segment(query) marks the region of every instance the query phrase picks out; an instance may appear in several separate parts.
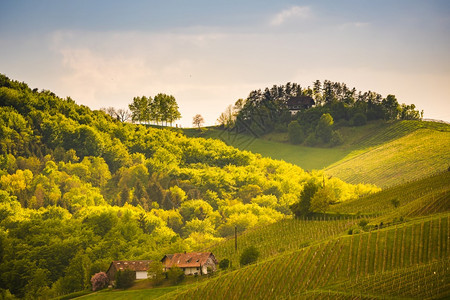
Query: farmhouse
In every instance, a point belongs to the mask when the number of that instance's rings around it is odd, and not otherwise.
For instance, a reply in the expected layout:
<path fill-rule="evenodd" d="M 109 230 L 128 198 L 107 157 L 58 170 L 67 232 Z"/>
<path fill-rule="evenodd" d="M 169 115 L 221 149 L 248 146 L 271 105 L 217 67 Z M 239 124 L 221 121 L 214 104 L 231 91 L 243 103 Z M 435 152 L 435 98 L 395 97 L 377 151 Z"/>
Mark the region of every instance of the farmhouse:
<path fill-rule="evenodd" d="M 307 96 L 297 96 L 295 97 L 291 97 L 287 102 L 287 106 L 292 115 L 293 114 L 294 114 L 301 110 L 310 109 L 314 104 L 315 106 L 315 102 L 311 97 Z"/>
<path fill-rule="evenodd" d="M 165 272 L 172 267 L 177 266 L 183 270 L 186 275 L 204 275 L 209 273 L 207 272 L 215 272 L 217 268 L 218 263 L 214 255 L 210 252 L 195 252 L 191 253 L 178 253 L 165 255 L 161 260 L 163 264 Z"/>
<path fill-rule="evenodd" d="M 134 271 L 136 275 L 136 279 L 146 279 L 148 278 L 147 273 L 149 265 L 151 261 L 149 260 L 139 260 L 137 261 L 113 261 L 110 265 L 107 272 L 106 272 L 108 277 L 110 281 L 114 281 L 117 272 L 120 271 L 126 270 L 126 269 Z"/>

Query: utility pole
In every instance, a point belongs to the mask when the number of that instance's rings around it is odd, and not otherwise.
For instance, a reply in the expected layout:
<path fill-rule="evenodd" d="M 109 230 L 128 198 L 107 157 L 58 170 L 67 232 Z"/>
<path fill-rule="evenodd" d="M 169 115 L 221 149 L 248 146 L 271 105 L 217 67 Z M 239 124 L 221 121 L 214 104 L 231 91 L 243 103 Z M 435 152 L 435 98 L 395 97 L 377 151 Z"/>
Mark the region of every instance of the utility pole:
<path fill-rule="evenodd" d="M 235 251 L 237 254 L 237 227 L 235 224 Z"/>

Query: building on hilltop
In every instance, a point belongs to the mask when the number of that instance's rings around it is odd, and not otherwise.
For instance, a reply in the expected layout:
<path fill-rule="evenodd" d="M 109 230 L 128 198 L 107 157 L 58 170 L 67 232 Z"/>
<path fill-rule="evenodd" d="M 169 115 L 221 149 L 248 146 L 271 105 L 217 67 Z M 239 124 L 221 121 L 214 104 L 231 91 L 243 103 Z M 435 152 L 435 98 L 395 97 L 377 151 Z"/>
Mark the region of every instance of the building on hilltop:
<path fill-rule="evenodd" d="M 214 255 L 210 252 L 194 252 L 192 253 L 178 253 L 165 255 L 161 260 L 165 271 L 167 271 L 174 266 L 178 266 L 180 268 L 184 271 L 185 275 L 205 275 L 211 272 L 215 272 L 217 269 L 217 265 L 218 263 Z"/>
<path fill-rule="evenodd" d="M 119 271 L 130 270 L 134 271 L 136 275 L 136 279 L 147 279 L 148 277 L 147 273 L 148 271 L 149 265 L 151 261 L 149 260 L 139 260 L 137 261 L 113 261 L 110 265 L 107 272 L 106 273 L 110 281 L 115 281 L 115 277 L 117 272 Z"/>
<path fill-rule="evenodd" d="M 315 105 L 315 101 L 311 97 L 307 96 L 303 96 L 301 95 L 299 96 L 291 97 L 286 103 L 288 108 L 292 115 L 293 114 L 294 114 L 301 110 L 305 110 L 310 108 Z"/>

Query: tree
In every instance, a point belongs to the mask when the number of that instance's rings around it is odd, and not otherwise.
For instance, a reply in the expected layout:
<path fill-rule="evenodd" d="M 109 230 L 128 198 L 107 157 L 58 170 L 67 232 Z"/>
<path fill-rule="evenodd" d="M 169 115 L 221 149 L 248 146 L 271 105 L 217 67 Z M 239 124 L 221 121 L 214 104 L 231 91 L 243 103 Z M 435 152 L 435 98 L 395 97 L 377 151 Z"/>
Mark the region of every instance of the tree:
<path fill-rule="evenodd" d="M 126 289 L 132 286 L 135 280 L 136 276 L 134 271 L 127 269 L 123 270 L 119 270 L 116 274 L 116 288 L 122 289 Z"/>
<path fill-rule="evenodd" d="M 332 126 L 334 122 L 332 116 L 328 113 L 326 113 L 321 116 L 318 123 L 316 127 L 316 137 L 321 139 L 324 143 L 328 143 L 331 139 L 332 135 Z"/>
<path fill-rule="evenodd" d="M 204 121 L 203 117 L 199 114 L 198 114 L 193 117 L 193 125 L 197 127 L 198 127 L 199 130 L 200 128 L 204 122 Z"/>
<path fill-rule="evenodd" d="M 163 264 L 159 261 L 151 261 L 148 268 L 148 277 L 154 285 L 158 285 L 162 284 L 162 283 L 165 278 L 164 270 L 163 268 Z"/>
<path fill-rule="evenodd" d="M 289 141 L 293 144 L 300 144 L 304 141 L 305 137 L 302 129 L 298 121 L 291 121 L 288 126 L 288 131 Z"/>
<path fill-rule="evenodd" d="M 109 280 L 107 274 L 104 272 L 100 272 L 95 274 L 91 277 L 91 280 L 92 290 L 95 291 L 102 289 L 108 286 Z"/>
<path fill-rule="evenodd" d="M 119 121 L 124 122 L 128 121 L 130 119 L 131 115 L 130 111 L 126 109 L 118 109 L 116 112 L 116 116 Z"/>
<path fill-rule="evenodd" d="M 250 246 L 246 248 L 245 248 L 240 257 L 240 263 L 242 266 L 250 264 L 256 262 L 260 254 L 258 250 L 255 246 Z"/>
<path fill-rule="evenodd" d="M 318 187 L 313 181 L 309 181 L 304 187 L 304 188 L 300 195 L 300 200 L 290 206 L 291 211 L 293 212 L 296 217 L 308 216 L 311 212 L 311 200 L 314 196 L 318 189 Z"/>
<path fill-rule="evenodd" d="M 219 268 L 223 270 L 225 270 L 229 267 L 230 263 L 230 260 L 226 258 L 224 259 L 222 259 L 219 263 Z"/>
<path fill-rule="evenodd" d="M 154 98 L 153 103 L 151 106 L 151 115 L 158 124 L 158 121 L 164 122 L 172 124 L 172 122 L 181 118 L 181 114 L 178 110 L 178 105 L 174 97 L 175 96 L 158 93 Z"/>
<path fill-rule="evenodd" d="M 382 100 L 382 105 L 384 109 L 385 113 L 385 118 L 388 120 L 396 120 L 401 112 L 401 108 L 395 96 L 390 94 L 386 97 L 387 98 Z"/>
<path fill-rule="evenodd" d="M 327 186 L 326 187 L 320 188 L 314 195 L 311 200 L 310 207 L 310 211 L 313 212 L 318 212 L 323 213 L 328 209 L 329 205 L 335 203 L 336 199 L 335 195 L 332 189 Z"/>
<path fill-rule="evenodd" d="M 357 113 L 352 117 L 351 121 L 351 125 L 354 126 L 361 126 L 366 124 L 367 122 L 367 117 L 362 113 Z"/>
<path fill-rule="evenodd" d="M 173 265 L 169 270 L 167 275 L 169 280 L 172 284 L 177 284 L 181 283 L 184 279 L 185 275 L 183 270 L 176 265 Z"/>
<path fill-rule="evenodd" d="M 150 103 L 152 103 L 152 99 L 145 96 L 141 96 L 143 97 L 135 97 L 134 96 L 133 101 L 130 105 L 129 103 L 129 108 L 131 112 L 131 117 L 133 122 L 144 122 L 149 120 L 150 118 L 149 110 L 150 106 Z"/>

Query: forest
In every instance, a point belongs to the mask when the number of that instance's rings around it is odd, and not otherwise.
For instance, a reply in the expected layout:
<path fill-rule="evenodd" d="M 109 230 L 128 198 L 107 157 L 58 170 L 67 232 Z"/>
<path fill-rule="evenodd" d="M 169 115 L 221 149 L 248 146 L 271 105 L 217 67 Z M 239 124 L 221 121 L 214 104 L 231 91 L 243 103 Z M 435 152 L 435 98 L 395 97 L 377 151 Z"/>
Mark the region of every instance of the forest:
<path fill-rule="evenodd" d="M 221 127 L 247 133 L 258 137 L 271 132 L 289 132 L 289 141 L 294 144 L 304 144 L 308 146 L 335 146 L 342 143 L 342 138 L 337 128 L 345 126 L 361 126 L 372 120 L 420 120 L 423 116 L 423 111 L 419 112 L 414 104 L 399 104 L 395 95 L 388 94 L 385 98 L 380 94 L 372 91 L 363 92 L 349 87 L 344 83 L 315 80 L 312 87 L 303 88 L 298 83 L 289 83 L 282 85 L 252 91 L 246 99 L 239 99 L 232 107 L 231 105 L 219 116 L 218 121 Z M 314 102 L 313 107 L 306 107 L 293 114 L 289 111 L 288 100 L 297 96 L 303 96 L 310 97 Z"/>
<path fill-rule="evenodd" d="M 100 110 L 93 110 L 78 104 L 69 97 L 62 99 L 50 91 L 29 88 L 27 84 L 12 80 L 0 74 L 0 292 L 31 299 L 54 297 L 89 288 L 91 275 L 105 270 L 113 259 L 158 259 L 166 253 L 204 249 L 232 234 L 235 227 L 241 232 L 249 228 L 267 225 L 292 215 L 291 206 L 297 202 L 306 184 L 335 203 L 357 198 L 381 190 L 373 185 L 352 185 L 318 171 L 307 172 L 296 166 L 231 147 L 218 140 L 186 137 L 178 128 L 157 129 L 152 126 L 122 122 Z M 143 121 L 170 122 L 176 120 L 176 112 L 174 117 L 152 117 Z M 310 201 L 312 212 L 321 212 L 326 203 Z"/>

